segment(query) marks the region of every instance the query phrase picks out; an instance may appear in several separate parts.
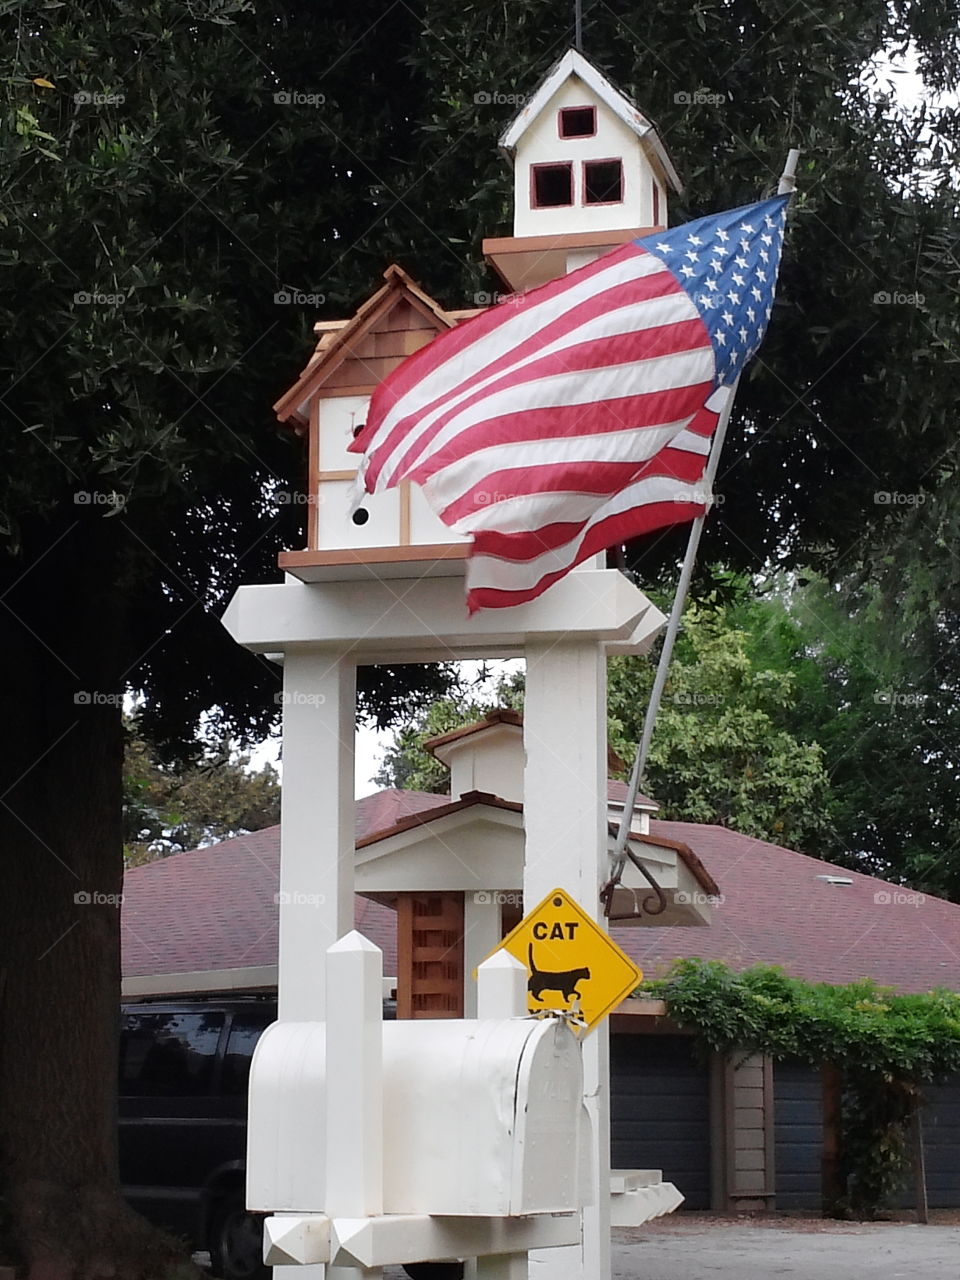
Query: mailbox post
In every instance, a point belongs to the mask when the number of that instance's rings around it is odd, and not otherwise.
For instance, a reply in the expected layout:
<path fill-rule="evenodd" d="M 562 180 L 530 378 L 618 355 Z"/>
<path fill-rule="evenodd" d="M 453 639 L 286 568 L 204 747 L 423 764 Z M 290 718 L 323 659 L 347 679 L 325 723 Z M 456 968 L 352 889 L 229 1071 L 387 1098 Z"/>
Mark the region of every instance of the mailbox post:
<path fill-rule="evenodd" d="M 508 1198 L 477 1200 L 472 1216 L 461 1201 L 441 1198 L 460 1180 L 448 1178 L 415 1203 L 391 1197 L 390 1151 L 397 1143 L 384 1144 L 383 1214 L 331 1216 L 326 1199 L 325 1018 L 334 1013 L 323 997 L 329 947 L 348 931 L 354 884 L 352 770 L 354 665 L 368 661 L 448 660 L 455 657 L 528 655 L 532 693 L 528 734 L 527 893 L 571 873 L 570 888 L 589 909 L 595 907 L 604 839 L 603 664 L 607 646 L 648 648 L 663 619 L 642 593 L 615 570 L 578 569 L 529 606 L 466 618 L 460 578 L 301 582 L 239 588 L 223 620 L 236 639 L 257 653 L 285 654 L 284 695 L 285 768 L 281 841 L 279 1020 L 260 1040 L 252 1074 L 247 1198 L 250 1208 L 272 1212 L 267 1234 L 271 1262 L 321 1279 L 345 1265 L 368 1268 L 419 1258 L 511 1256 L 490 1267 L 515 1280 L 517 1256 L 532 1250 L 532 1274 L 603 1280 L 603 1225 L 609 1179 L 600 1181 L 607 1129 L 596 1101 L 589 1131 L 591 1186 L 563 1215 L 522 1189 Z M 428 1063 L 456 1058 L 477 1021 L 426 1021 L 383 1025 L 383 1097 L 409 1052 Z M 606 1092 L 603 1033 L 593 1033 L 587 1095 Z M 546 1035 L 547 1024 L 518 1021 L 527 1034 L 498 1041 L 507 1054 L 535 1053 L 531 1034 Z M 428 1166 L 436 1161 L 446 1133 L 435 1128 L 436 1148 L 415 1147 L 407 1157 Z M 485 1180 L 493 1190 L 509 1176 L 491 1148 Z M 445 1090 L 466 1113 L 471 1109 L 451 1078 Z M 434 1104 L 445 1087 L 438 1076 L 423 1096 Z M 581 1236 L 579 1206 L 586 1199 L 591 1206 Z M 582 1086 L 578 1081 L 577 1105 L 573 1127 L 580 1126 Z M 501 1073 L 518 1080 L 518 1056 Z M 363 1000 L 356 987 L 353 1017 L 360 1019 Z M 408 1106 L 409 1091 L 396 1096 L 394 1110 Z M 555 811 L 559 792 L 570 798 Z M 348 1034 L 364 1044 L 362 1029 Z"/>

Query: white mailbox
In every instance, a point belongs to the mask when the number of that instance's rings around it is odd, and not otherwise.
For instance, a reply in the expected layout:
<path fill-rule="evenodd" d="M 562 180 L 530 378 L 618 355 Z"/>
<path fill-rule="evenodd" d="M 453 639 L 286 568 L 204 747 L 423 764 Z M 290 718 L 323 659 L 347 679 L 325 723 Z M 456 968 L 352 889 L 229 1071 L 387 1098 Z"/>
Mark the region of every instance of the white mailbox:
<path fill-rule="evenodd" d="M 586 1147 L 580 1043 L 562 1020 L 513 1019 L 406 1021 L 383 1023 L 383 1213 L 398 1214 L 503 1217 L 577 1212 L 583 1204 L 581 1165 Z M 257 1047 L 251 1067 L 247 1206 L 258 1211 L 324 1213 L 324 1132 L 325 1026 L 321 1023 L 280 1022 L 267 1029 Z"/>
<path fill-rule="evenodd" d="M 501 1216 L 574 1211 L 581 1207 L 579 1179 L 580 1118 L 583 1089 L 580 1044 L 566 1025 L 558 1020 L 511 1019 L 491 1021 L 410 1021 L 385 1024 L 384 1095 L 384 1212 Z"/>

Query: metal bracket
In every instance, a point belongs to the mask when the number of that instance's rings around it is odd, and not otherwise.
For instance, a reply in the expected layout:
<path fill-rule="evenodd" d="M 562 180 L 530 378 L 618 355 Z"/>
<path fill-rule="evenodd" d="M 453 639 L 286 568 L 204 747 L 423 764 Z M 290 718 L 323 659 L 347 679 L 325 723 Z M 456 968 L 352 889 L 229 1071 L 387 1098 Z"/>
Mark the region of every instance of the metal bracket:
<path fill-rule="evenodd" d="M 623 850 L 623 856 L 617 860 L 612 869 L 611 877 L 601 890 L 600 899 L 607 920 L 612 921 L 632 919 L 643 912 L 652 916 L 662 915 L 668 905 L 665 893 L 627 843 Z M 611 908 L 615 890 L 622 885 L 622 875 L 627 857 L 637 869 L 653 890 L 653 894 L 647 894 L 639 904 L 634 892 L 635 910 L 631 913 L 611 915 Z"/>

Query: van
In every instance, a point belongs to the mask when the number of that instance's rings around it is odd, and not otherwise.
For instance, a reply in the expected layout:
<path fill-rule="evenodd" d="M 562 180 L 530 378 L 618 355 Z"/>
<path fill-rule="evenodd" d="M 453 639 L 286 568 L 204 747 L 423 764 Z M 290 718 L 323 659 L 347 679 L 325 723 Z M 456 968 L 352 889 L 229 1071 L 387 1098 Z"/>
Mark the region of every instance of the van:
<path fill-rule="evenodd" d="M 144 1002 L 122 1006 L 119 1073 L 119 1147 L 121 1183 L 126 1200 L 152 1223 L 187 1241 L 193 1251 L 209 1252 L 213 1273 L 225 1280 L 269 1280 L 270 1272 L 262 1263 L 262 1219 L 245 1211 L 245 1177 L 247 1088 L 252 1052 L 263 1029 L 276 1019 L 276 998 L 252 996 L 220 1000 Z"/>
<path fill-rule="evenodd" d="M 271 1270 L 262 1263 L 263 1216 L 249 1213 L 244 1205 L 248 1083 L 252 1053 L 261 1034 L 278 1016 L 274 995 L 169 1001 L 156 999 L 121 1006 L 119 1077 L 119 1159 L 123 1194 L 132 1207 L 157 1226 L 186 1241 L 193 1252 L 209 1254 L 211 1271 L 222 1280 L 271 1280 Z M 429 1264 L 403 1268 L 410 1280 L 460 1280 L 464 1271 L 460 1264 Z M 384 1019 L 396 1017 L 395 1000 L 384 1000 Z"/>

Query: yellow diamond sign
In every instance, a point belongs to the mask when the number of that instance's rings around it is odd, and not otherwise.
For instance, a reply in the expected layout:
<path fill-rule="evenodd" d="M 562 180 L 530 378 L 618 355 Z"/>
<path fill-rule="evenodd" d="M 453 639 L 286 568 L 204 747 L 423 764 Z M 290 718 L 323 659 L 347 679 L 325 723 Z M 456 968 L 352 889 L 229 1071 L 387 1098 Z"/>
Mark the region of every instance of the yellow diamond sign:
<path fill-rule="evenodd" d="M 504 949 L 526 966 L 528 974 L 528 1007 L 531 1013 L 555 1010 L 580 1014 L 588 1032 L 613 1010 L 642 980 L 642 972 L 601 927 L 563 889 L 553 891 L 508 934 L 497 950 Z"/>

